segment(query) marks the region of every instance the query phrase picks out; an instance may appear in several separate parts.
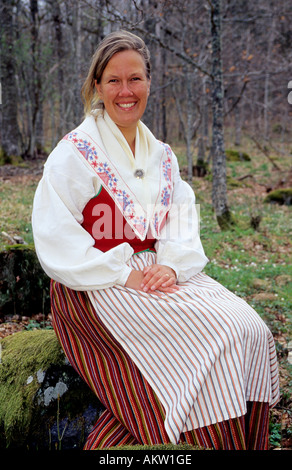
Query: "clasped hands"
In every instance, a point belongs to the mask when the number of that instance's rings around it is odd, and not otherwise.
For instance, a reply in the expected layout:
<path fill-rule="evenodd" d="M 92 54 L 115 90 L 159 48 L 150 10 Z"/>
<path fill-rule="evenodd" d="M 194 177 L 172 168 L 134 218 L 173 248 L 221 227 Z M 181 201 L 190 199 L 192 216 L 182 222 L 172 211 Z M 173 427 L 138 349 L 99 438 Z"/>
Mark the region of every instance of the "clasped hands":
<path fill-rule="evenodd" d="M 171 268 L 165 265 L 153 264 L 153 265 L 145 267 L 143 271 L 137 270 L 132 270 L 126 282 L 125 286 L 131 288 L 144 291 L 144 292 L 157 290 L 162 292 L 171 293 L 176 292 L 179 288 L 176 284 L 177 281 L 175 271 Z"/>

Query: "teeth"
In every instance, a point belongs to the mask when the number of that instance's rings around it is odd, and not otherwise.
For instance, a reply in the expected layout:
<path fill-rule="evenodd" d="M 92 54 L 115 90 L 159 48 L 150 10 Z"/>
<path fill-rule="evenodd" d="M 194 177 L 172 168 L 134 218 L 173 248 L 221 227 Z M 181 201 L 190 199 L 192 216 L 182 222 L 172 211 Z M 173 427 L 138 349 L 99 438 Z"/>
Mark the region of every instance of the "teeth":
<path fill-rule="evenodd" d="M 127 103 L 121 104 L 120 102 L 119 106 L 123 108 L 128 108 L 132 107 L 135 103 Z"/>

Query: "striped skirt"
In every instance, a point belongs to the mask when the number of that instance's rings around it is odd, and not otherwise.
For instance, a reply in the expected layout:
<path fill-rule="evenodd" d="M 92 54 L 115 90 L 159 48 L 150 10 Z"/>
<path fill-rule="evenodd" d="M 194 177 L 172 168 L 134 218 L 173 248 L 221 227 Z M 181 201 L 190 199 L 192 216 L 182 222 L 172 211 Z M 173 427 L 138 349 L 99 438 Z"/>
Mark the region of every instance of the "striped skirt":
<path fill-rule="evenodd" d="M 128 444 L 153 444 L 184 441 L 207 448 L 224 449 L 266 449 L 268 444 L 268 409 L 277 402 L 279 395 L 277 363 L 273 339 L 269 330 L 253 309 L 218 283 L 201 272 L 180 287 L 176 294 L 144 293 L 118 286 L 94 292 L 76 292 L 56 282 L 51 283 L 51 294 L 53 322 L 56 333 L 70 362 L 98 397 L 105 409 L 87 439 L 85 450 Z M 140 269 L 155 262 L 155 253 L 141 253 L 133 256 L 130 263 L 133 268 Z"/>

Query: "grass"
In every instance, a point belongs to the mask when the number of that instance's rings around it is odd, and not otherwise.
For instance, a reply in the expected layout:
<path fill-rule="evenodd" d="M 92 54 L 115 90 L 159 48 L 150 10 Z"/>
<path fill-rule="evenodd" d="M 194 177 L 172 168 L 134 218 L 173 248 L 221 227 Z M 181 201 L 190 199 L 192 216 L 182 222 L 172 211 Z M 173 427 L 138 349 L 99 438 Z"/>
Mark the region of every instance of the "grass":
<path fill-rule="evenodd" d="M 26 177 L 23 179 L 19 178 L 15 181 L 6 179 L 3 181 L 0 180 L 0 203 L 1 225 L 1 234 L 3 231 L 11 236 L 18 235 L 20 236 L 29 244 L 33 243 L 32 229 L 31 224 L 31 216 L 33 196 L 39 179 L 35 178 L 30 179 Z M 0 250 L 4 248 L 8 241 L 6 237 L 2 235 L 0 242 Z"/>
<path fill-rule="evenodd" d="M 246 151 L 251 157 L 251 161 L 227 162 L 229 205 L 237 223 L 233 230 L 221 232 L 213 213 L 211 198 L 212 183 L 210 177 L 201 178 L 193 177 L 193 186 L 200 209 L 200 226 L 201 238 L 207 255 L 210 261 L 205 269 L 206 273 L 249 302 L 267 323 L 274 335 L 280 364 L 280 374 L 282 398 L 280 404 L 274 412 L 271 423 L 271 433 L 273 446 L 280 446 L 290 438 L 291 414 L 292 367 L 287 360 L 288 344 L 291 339 L 292 283 L 291 252 L 292 254 L 291 238 L 292 228 L 291 207 L 265 203 L 266 187 L 273 186 L 288 173 L 291 165 L 291 144 L 286 153 L 272 156 L 282 171 L 275 171 L 272 162 L 269 160 L 247 141 L 241 151 Z M 19 235 L 29 244 L 33 241 L 30 221 L 33 197 L 40 175 L 31 177 L 26 176 L 0 180 L 0 197 L 1 231 L 7 232 L 10 236 Z M 179 145 L 172 146 L 178 156 L 181 168 L 186 164 L 184 149 Z M 0 250 L 5 248 L 7 241 L 6 236 L 0 236 Z M 259 216 L 259 224 L 256 230 L 251 225 L 251 219 Z"/>

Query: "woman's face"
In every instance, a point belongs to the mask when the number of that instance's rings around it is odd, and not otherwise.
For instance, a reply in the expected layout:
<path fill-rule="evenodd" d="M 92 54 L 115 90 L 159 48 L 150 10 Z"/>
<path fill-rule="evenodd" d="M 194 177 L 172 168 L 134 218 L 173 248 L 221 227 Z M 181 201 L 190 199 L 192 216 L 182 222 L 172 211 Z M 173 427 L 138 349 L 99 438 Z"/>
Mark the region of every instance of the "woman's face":
<path fill-rule="evenodd" d="M 145 110 L 148 98 L 150 87 L 150 81 L 147 77 L 144 61 L 142 57 L 137 51 L 131 50 L 126 50 L 117 53 L 110 59 L 102 75 L 100 83 L 96 83 L 97 92 L 99 96 L 103 101 L 106 110 L 111 118 L 123 133 L 132 128 L 134 129 L 141 118 Z"/>

